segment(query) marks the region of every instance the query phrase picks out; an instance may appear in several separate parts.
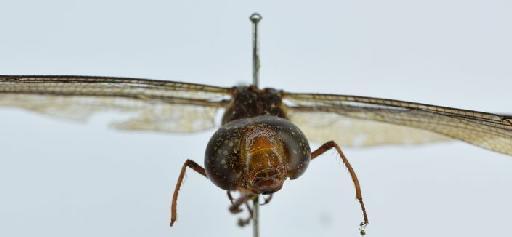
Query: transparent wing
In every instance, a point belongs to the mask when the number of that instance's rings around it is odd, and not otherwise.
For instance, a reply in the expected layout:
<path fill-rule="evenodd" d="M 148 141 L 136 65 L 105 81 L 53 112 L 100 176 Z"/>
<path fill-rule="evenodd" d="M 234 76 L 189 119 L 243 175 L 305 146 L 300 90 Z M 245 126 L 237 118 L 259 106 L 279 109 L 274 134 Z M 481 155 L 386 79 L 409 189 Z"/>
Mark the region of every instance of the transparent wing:
<path fill-rule="evenodd" d="M 56 117 L 81 121 L 85 121 L 92 115 L 98 112 L 112 111 L 121 112 L 124 116 L 124 120 L 116 121 L 112 124 L 116 129 L 166 132 L 194 132 L 213 128 L 216 112 L 224 107 L 229 97 L 230 89 L 227 88 L 180 82 L 127 78 L 78 76 L 0 76 L 0 106 L 9 107 L 15 107 Z"/>
<path fill-rule="evenodd" d="M 302 113 L 301 117 L 306 117 L 305 111 L 317 117 L 328 114 L 334 119 L 342 120 L 347 119 L 348 123 L 356 121 L 356 126 L 363 127 L 369 124 L 374 124 L 360 132 L 350 129 L 347 144 L 355 144 L 370 145 L 396 143 L 396 144 L 441 141 L 444 136 L 462 141 L 505 154 L 512 155 L 512 117 L 503 115 L 444 107 L 396 100 L 357 96 L 314 94 L 303 94 L 283 92 L 283 98 L 294 121 L 299 117 L 293 118 L 294 114 Z M 328 124 L 323 130 L 332 130 L 325 133 L 317 132 L 317 136 L 326 135 L 325 139 L 329 139 L 329 134 L 335 132 Z M 318 127 L 314 120 L 305 121 L 306 127 Z M 344 135 L 340 129 L 340 138 Z M 420 140 L 423 135 L 425 140 Z M 432 133 L 440 135 L 436 137 Z"/>
<path fill-rule="evenodd" d="M 450 138 L 429 131 L 370 120 L 355 119 L 329 112 L 309 112 L 299 111 L 291 109 L 288 113 L 288 118 L 304 132 L 309 141 L 320 144 L 327 142 L 325 141 L 333 140 L 347 147 L 364 147 L 393 144 L 420 144 L 450 141 Z"/>

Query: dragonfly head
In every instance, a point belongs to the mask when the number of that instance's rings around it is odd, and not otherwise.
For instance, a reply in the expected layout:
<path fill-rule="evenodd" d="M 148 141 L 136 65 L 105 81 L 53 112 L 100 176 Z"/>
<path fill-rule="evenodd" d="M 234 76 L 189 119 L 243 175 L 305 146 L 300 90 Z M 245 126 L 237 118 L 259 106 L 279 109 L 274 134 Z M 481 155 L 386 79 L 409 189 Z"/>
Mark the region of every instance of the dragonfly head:
<path fill-rule="evenodd" d="M 205 167 L 208 178 L 219 187 L 225 190 L 235 190 L 260 194 L 269 194 L 280 190 L 287 178 L 294 179 L 300 176 L 307 168 L 310 158 L 310 149 L 306 138 L 298 128 L 285 119 L 274 116 L 258 116 L 256 117 L 231 121 L 224 125 L 213 135 L 208 144 L 205 154 Z"/>

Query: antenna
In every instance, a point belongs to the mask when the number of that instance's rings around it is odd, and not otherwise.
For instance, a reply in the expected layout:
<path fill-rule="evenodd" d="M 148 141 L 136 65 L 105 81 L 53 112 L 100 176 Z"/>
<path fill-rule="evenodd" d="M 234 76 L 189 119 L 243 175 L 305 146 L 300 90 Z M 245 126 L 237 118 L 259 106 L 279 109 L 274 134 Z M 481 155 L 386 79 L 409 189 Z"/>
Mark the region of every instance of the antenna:
<path fill-rule="evenodd" d="M 253 86 L 258 87 L 259 87 L 259 74 L 260 64 L 258 40 L 258 23 L 262 20 L 262 16 L 261 15 L 257 13 L 253 13 L 249 18 L 252 23 L 253 35 L 252 39 L 253 43 L 253 61 L 252 59 L 253 65 Z"/>

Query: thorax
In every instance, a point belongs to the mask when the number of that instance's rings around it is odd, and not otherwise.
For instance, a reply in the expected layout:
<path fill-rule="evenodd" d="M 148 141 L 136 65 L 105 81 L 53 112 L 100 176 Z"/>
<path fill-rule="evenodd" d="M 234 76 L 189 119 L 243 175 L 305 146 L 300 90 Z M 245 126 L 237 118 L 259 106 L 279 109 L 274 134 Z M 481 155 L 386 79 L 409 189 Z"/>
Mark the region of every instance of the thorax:
<path fill-rule="evenodd" d="M 282 97 L 281 92 L 275 89 L 269 88 L 260 89 L 253 86 L 245 86 L 241 87 L 234 87 L 232 91 L 232 98 L 230 103 L 227 107 L 222 119 L 222 125 L 234 120 L 246 118 L 250 118 L 262 115 L 267 115 L 278 116 L 276 117 L 287 119 L 285 108 L 282 102 Z"/>

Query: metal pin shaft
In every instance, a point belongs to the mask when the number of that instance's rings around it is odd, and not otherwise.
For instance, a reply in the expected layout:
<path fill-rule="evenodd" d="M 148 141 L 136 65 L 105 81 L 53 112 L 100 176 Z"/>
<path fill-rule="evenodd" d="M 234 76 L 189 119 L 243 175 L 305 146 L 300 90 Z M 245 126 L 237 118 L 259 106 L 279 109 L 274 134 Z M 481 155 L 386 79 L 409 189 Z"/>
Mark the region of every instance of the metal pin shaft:
<path fill-rule="evenodd" d="M 259 87 L 259 76 L 260 62 L 259 53 L 258 30 L 258 24 L 262 19 L 261 15 L 257 13 L 253 13 L 250 17 L 252 24 L 252 33 L 253 49 L 252 53 L 253 73 L 253 86 Z M 253 200 L 253 217 L 252 221 L 253 225 L 253 237 L 259 237 L 259 194 Z"/>
<path fill-rule="evenodd" d="M 259 237 L 259 195 L 254 198 L 253 201 L 253 237 Z"/>
<path fill-rule="evenodd" d="M 253 13 L 250 17 L 253 27 L 253 32 L 252 30 L 253 36 L 252 40 L 253 42 L 253 61 L 252 59 L 253 65 L 253 84 L 255 87 L 259 87 L 259 75 L 260 63 L 259 52 L 258 31 L 258 23 L 261 21 L 262 17 L 261 15 L 257 13 Z"/>

